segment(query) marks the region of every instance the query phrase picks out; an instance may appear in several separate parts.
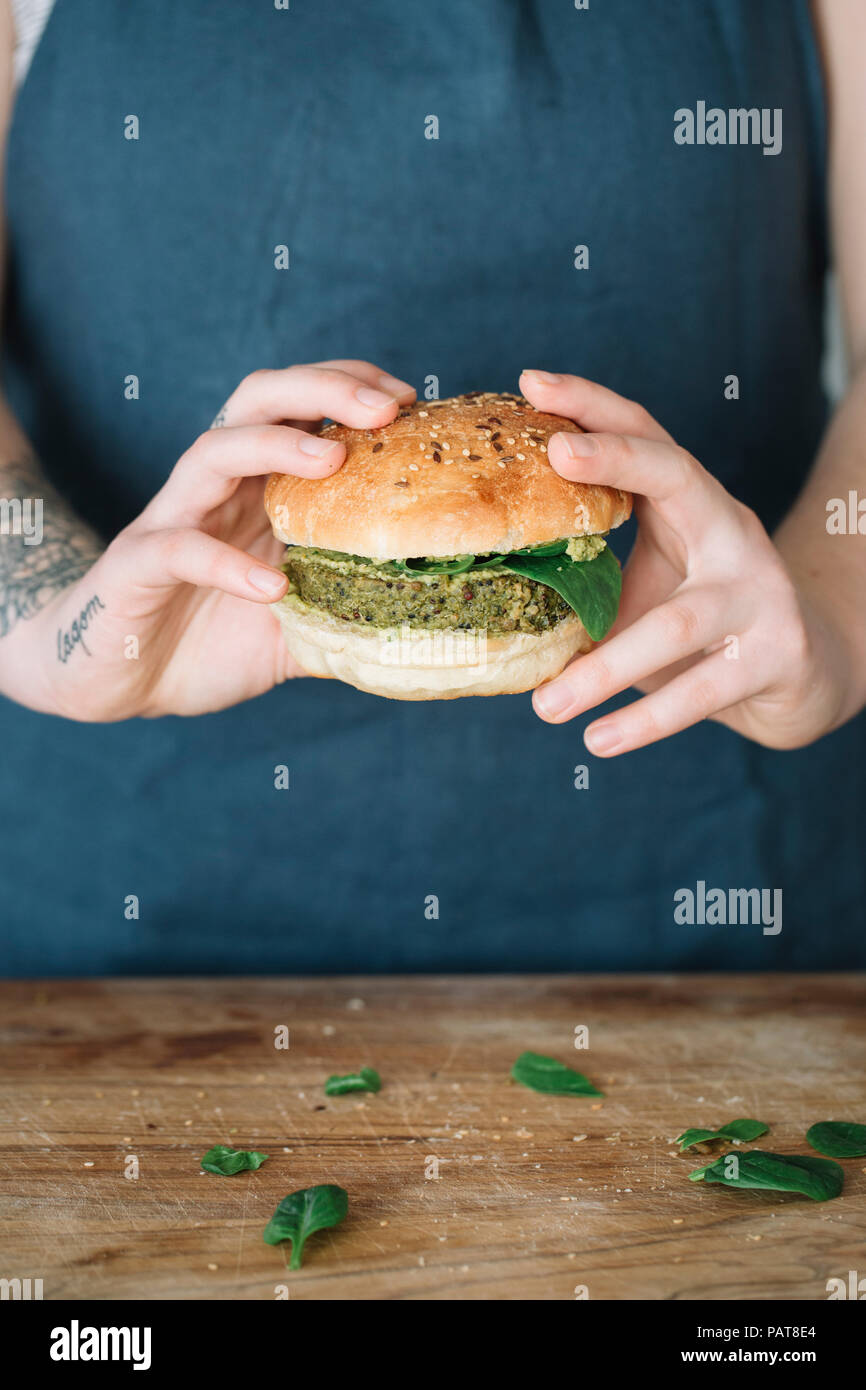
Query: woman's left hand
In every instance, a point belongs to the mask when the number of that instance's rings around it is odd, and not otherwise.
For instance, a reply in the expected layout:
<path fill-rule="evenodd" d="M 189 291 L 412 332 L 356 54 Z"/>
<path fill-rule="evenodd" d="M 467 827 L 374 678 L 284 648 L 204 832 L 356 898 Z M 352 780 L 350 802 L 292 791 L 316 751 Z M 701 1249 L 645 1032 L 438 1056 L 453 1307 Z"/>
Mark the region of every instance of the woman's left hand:
<path fill-rule="evenodd" d="M 843 633 L 827 602 L 795 579 L 755 514 L 736 500 L 639 405 L 583 378 L 528 371 L 521 376 L 521 390 L 536 408 L 573 419 L 586 433 L 561 432 L 549 444 L 550 463 L 563 478 L 624 488 L 634 493 L 639 535 L 625 570 L 620 614 L 607 640 L 534 692 L 534 710 L 547 722 L 562 723 L 633 686 L 646 693 L 644 697 L 590 724 L 584 736 L 591 753 L 609 757 L 647 745 L 709 717 L 766 746 L 789 750 L 810 743 L 839 724 L 851 673 Z"/>

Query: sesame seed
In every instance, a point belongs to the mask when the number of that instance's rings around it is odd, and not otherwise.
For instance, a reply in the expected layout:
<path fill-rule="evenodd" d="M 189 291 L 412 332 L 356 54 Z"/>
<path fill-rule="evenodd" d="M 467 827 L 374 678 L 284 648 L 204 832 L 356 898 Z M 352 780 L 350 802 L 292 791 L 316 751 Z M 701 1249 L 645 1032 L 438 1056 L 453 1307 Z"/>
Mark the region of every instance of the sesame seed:
<path fill-rule="evenodd" d="M 464 448 L 461 452 L 464 457 L 472 457 L 468 448 Z"/>
<path fill-rule="evenodd" d="M 506 463 L 501 460 L 497 460 L 497 463 L 500 468 L 504 468 L 506 467 Z"/>
<path fill-rule="evenodd" d="M 516 441 L 514 437 L 509 437 L 506 441 L 508 445 L 514 445 Z"/>
<path fill-rule="evenodd" d="M 419 471 L 419 466 L 416 464 L 410 464 L 409 466 L 410 470 L 415 471 Z"/>
<path fill-rule="evenodd" d="M 438 451 L 434 451 L 433 456 L 433 460 L 437 463 L 441 463 L 441 455 Z"/>
<path fill-rule="evenodd" d="M 475 473 L 471 475 L 472 479 L 478 479 L 480 478 L 480 474 Z"/>
<path fill-rule="evenodd" d="M 402 487 L 408 487 L 408 480 L 400 479 L 395 482 L 395 486 Z"/>
<path fill-rule="evenodd" d="M 443 449 L 447 451 L 451 449 L 451 445 L 448 443 L 444 443 L 442 446 Z"/>
<path fill-rule="evenodd" d="M 518 453 L 516 456 L 519 461 L 525 461 L 525 456 L 524 454 Z"/>
<path fill-rule="evenodd" d="M 382 442 L 378 442 L 374 444 L 372 452 L 376 453 L 382 450 L 384 446 Z"/>
<path fill-rule="evenodd" d="M 422 410 L 418 412 L 420 418 L 427 418 L 429 413 L 427 410 Z"/>

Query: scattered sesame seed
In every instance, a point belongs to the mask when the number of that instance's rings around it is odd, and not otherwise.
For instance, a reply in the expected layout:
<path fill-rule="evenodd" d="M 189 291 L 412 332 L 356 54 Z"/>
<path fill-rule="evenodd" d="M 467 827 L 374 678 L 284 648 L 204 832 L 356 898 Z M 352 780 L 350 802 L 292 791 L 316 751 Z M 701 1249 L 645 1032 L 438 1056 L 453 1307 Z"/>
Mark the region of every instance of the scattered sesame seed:
<path fill-rule="evenodd" d="M 433 456 L 433 460 L 437 463 L 441 463 L 441 455 L 438 451 L 434 451 Z"/>
<path fill-rule="evenodd" d="M 408 487 L 408 480 L 401 479 L 396 481 L 394 485 L 400 487 Z"/>
<path fill-rule="evenodd" d="M 415 471 L 419 471 L 419 466 L 416 464 L 410 464 L 409 466 L 410 470 Z"/>
<path fill-rule="evenodd" d="M 376 443 L 373 447 L 372 452 L 376 453 L 382 450 L 384 446 L 381 441 Z"/>
<path fill-rule="evenodd" d="M 420 410 L 418 413 L 420 418 L 427 418 L 429 413 L 428 411 L 424 410 Z"/>
<path fill-rule="evenodd" d="M 479 479 L 481 475 L 476 473 L 475 473 L 471 475 L 472 479 Z"/>
<path fill-rule="evenodd" d="M 461 452 L 464 457 L 478 457 L 476 456 L 471 456 L 468 448 L 464 448 Z"/>
<path fill-rule="evenodd" d="M 524 454 L 518 453 L 516 456 L 519 461 L 525 461 L 525 456 Z"/>
<path fill-rule="evenodd" d="M 508 445 L 514 445 L 516 441 L 514 437 L 509 437 L 506 441 Z"/>
<path fill-rule="evenodd" d="M 442 448 L 447 451 L 451 449 L 451 445 L 448 443 L 443 443 Z"/>
<path fill-rule="evenodd" d="M 467 452 L 467 457 L 472 461 L 480 461 L 481 456 L 476 454 L 472 454 Z"/>

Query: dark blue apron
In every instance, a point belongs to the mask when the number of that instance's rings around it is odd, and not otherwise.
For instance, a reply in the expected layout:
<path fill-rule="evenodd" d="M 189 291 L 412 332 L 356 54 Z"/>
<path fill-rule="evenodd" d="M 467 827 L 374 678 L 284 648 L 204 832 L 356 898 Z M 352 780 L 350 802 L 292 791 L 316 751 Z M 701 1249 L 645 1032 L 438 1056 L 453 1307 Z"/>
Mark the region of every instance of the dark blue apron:
<path fill-rule="evenodd" d="M 83 515 L 109 535 L 137 513 L 249 370 L 335 356 L 367 357 L 418 385 L 435 374 L 442 396 L 474 388 L 512 390 L 524 364 L 586 374 L 641 401 L 770 526 L 791 504 L 811 464 L 826 417 L 819 376 L 825 243 L 823 98 L 806 0 L 624 0 L 579 11 L 563 0 L 440 0 L 436 5 L 296 0 L 288 11 L 246 2 L 58 0 L 17 105 L 7 172 L 11 253 L 6 370 L 11 397 L 51 476 Z M 385 702 L 336 683 L 299 680 L 245 705 L 207 717 L 86 727 L 2 706 L 2 973 L 356 971 L 829 967 L 863 963 L 863 722 L 798 753 L 766 752 L 712 723 L 611 763 L 590 759 L 580 741 L 585 719 L 554 729 L 535 719 L 527 696 L 413 705 Z M 676 145 L 673 111 L 697 104 L 783 109 L 784 150 Z M 676 922 L 674 894 L 697 885 L 783 890 L 783 930 Z M 291 271 L 274 272 L 274 246 L 290 246 Z M 141 400 L 123 398 L 127 373 L 141 377 Z M 289 765 L 291 790 L 274 789 L 275 765 Z M 590 270 L 573 269 L 575 245 L 590 247 Z M 724 377 L 739 375 L 740 401 L 724 399 Z M 123 139 L 127 115 L 139 116 L 140 140 Z M 574 767 L 586 762 L 590 788 L 575 789 Z M 128 894 L 140 898 L 140 919 L 124 918 Z M 428 115 L 439 117 L 439 140 L 423 138 Z"/>

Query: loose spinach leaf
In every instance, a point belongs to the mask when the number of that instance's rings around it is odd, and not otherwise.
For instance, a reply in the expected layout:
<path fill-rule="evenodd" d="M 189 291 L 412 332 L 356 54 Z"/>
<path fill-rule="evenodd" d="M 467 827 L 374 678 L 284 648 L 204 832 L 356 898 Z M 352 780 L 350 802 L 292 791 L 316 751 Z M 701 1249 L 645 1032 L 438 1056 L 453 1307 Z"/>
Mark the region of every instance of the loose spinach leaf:
<path fill-rule="evenodd" d="M 601 1096 L 605 1093 L 596 1089 L 584 1075 L 556 1060 L 546 1056 L 527 1051 L 521 1054 L 512 1066 L 511 1073 L 512 1078 L 535 1091 L 552 1094 Z"/>
<path fill-rule="evenodd" d="M 377 1071 L 368 1067 L 362 1067 L 359 1072 L 342 1076 L 334 1075 L 327 1079 L 324 1085 L 325 1094 L 330 1096 L 362 1091 L 369 1092 L 378 1092 L 381 1088 L 381 1079 Z"/>
<path fill-rule="evenodd" d="M 716 1183 L 735 1188 L 798 1192 L 819 1202 L 836 1197 L 841 1193 L 843 1182 L 843 1171 L 839 1165 L 829 1160 L 797 1155 L 793 1156 L 775 1154 L 758 1150 L 752 1150 L 742 1154 L 730 1153 L 690 1173 L 689 1180 Z"/>
<path fill-rule="evenodd" d="M 263 1234 L 264 1241 L 273 1246 L 287 1239 L 293 1243 L 289 1269 L 297 1269 L 301 1267 L 305 1242 L 315 1231 L 336 1226 L 346 1217 L 348 1209 L 348 1193 L 338 1185 L 320 1185 L 297 1191 L 284 1198 L 278 1205 Z"/>
<path fill-rule="evenodd" d="M 211 1148 L 201 1159 L 201 1167 L 208 1172 L 220 1175 L 233 1175 L 242 1171 L 255 1171 L 267 1160 L 268 1155 L 255 1151 L 235 1150 L 223 1145 L 218 1145 Z"/>
<path fill-rule="evenodd" d="M 738 1140 L 744 1142 L 751 1142 L 768 1132 L 768 1126 L 762 1122 L 751 1119 L 741 1119 L 732 1121 L 716 1130 L 700 1129 L 696 1128 L 687 1130 L 676 1139 L 681 1152 L 699 1143 L 720 1139 Z"/>
<path fill-rule="evenodd" d="M 819 1152 L 832 1158 L 857 1157 L 866 1155 L 866 1125 L 849 1122 L 839 1122 L 829 1121 L 817 1123 L 811 1126 L 806 1135 L 807 1142 Z"/>
<path fill-rule="evenodd" d="M 622 577 L 619 561 L 607 545 L 594 559 L 587 561 L 574 561 L 566 554 L 546 556 L 513 554 L 506 557 L 503 568 L 537 581 L 553 589 L 562 596 L 577 615 L 593 641 L 601 640 L 615 621 L 621 593 Z"/>

